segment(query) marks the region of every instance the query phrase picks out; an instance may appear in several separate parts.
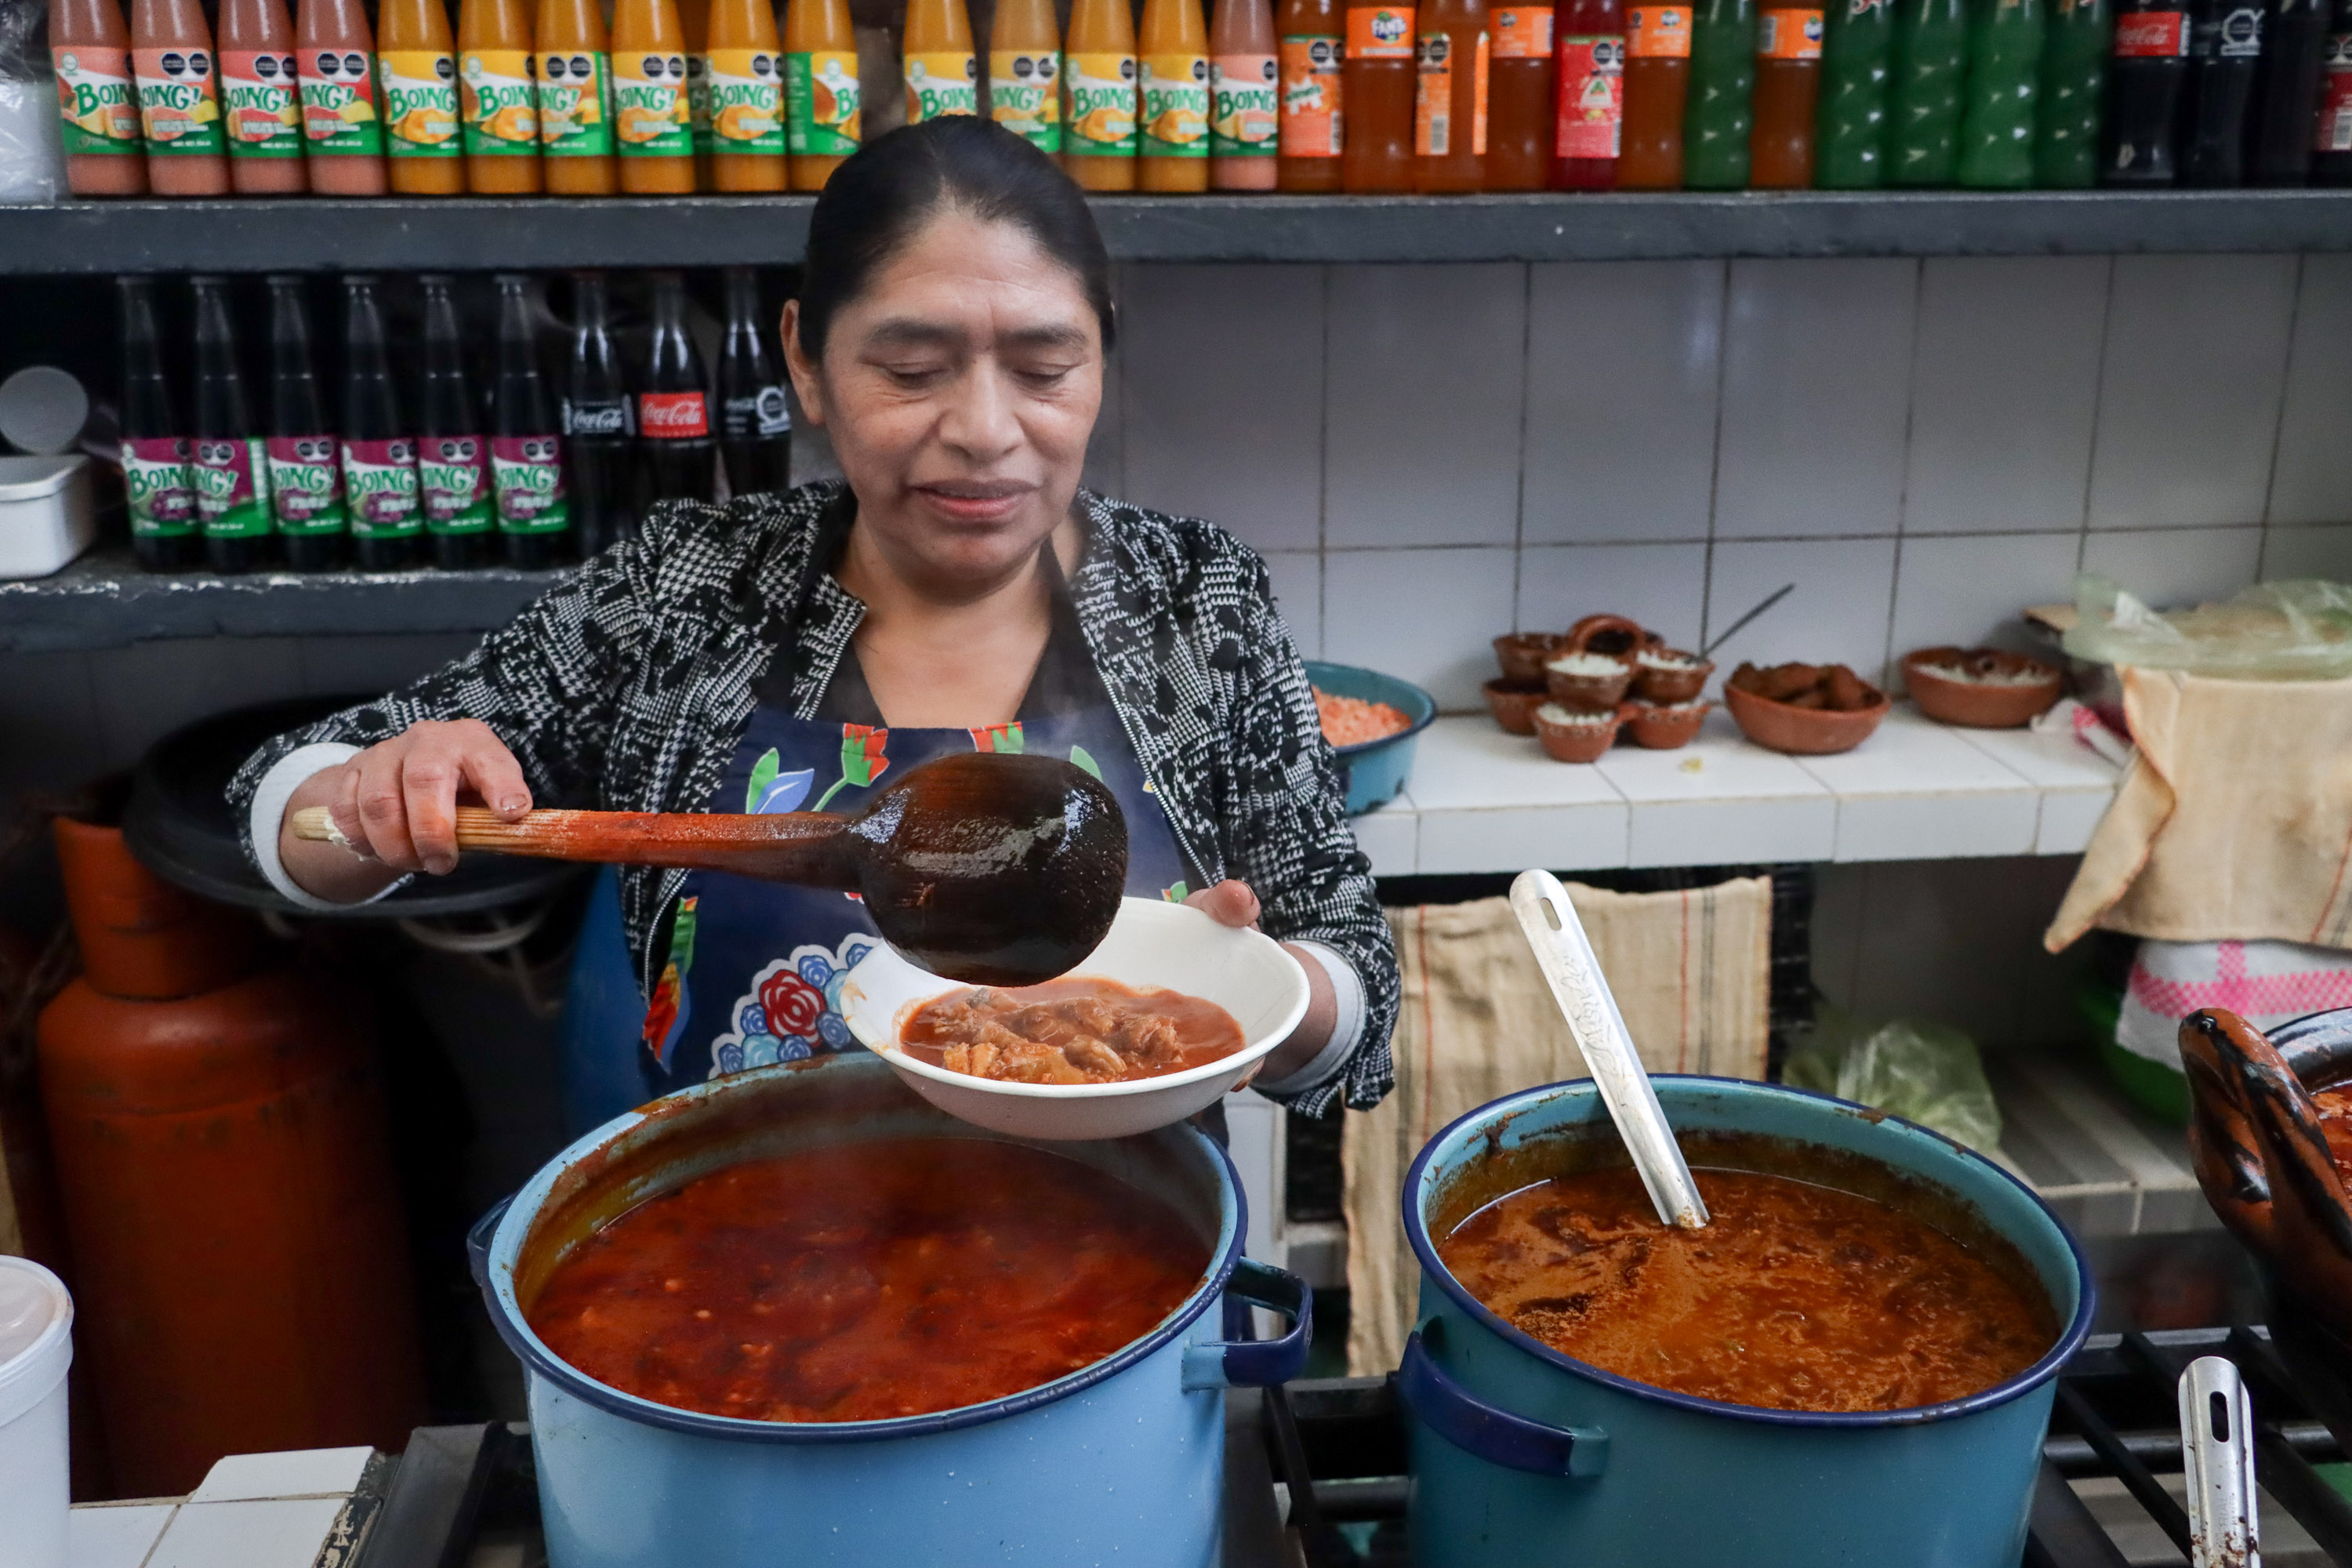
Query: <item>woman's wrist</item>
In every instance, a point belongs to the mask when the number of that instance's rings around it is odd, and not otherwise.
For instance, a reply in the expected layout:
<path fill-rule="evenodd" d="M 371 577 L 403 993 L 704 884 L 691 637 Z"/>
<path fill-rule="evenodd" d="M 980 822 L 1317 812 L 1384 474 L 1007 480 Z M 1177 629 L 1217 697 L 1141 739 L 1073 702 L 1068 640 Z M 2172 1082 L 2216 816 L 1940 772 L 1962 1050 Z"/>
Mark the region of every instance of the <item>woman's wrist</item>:
<path fill-rule="evenodd" d="M 1283 944 L 1306 968 L 1311 994 L 1307 1012 L 1291 1036 L 1265 1058 L 1265 1066 L 1252 1086 L 1270 1096 L 1295 1096 L 1321 1086 L 1339 1074 L 1360 1043 L 1367 1013 L 1362 982 L 1346 958 L 1326 943 L 1295 940 Z"/>
<path fill-rule="evenodd" d="M 404 879 L 392 870 L 331 844 L 294 839 L 286 826 L 293 812 L 305 806 L 327 805 L 327 777 L 361 752 L 361 747 L 328 741 L 299 747 L 272 766 L 256 786 L 249 815 L 249 837 L 255 863 L 274 889 L 301 909 L 327 910 L 373 901 L 393 890 Z"/>

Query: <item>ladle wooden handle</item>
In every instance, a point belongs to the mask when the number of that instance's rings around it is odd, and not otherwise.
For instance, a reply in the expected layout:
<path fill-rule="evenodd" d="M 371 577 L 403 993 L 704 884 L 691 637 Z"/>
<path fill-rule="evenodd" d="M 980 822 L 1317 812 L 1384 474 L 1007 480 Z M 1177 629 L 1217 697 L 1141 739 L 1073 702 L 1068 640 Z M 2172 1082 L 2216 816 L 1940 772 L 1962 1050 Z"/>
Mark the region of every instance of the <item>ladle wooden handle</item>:
<path fill-rule="evenodd" d="M 855 886 L 855 862 L 840 852 L 845 819 L 812 813 L 769 814 L 753 816 L 537 809 L 510 823 L 484 807 L 458 806 L 453 812 L 458 848 L 562 860 L 729 870 L 819 886 Z M 345 843 L 325 807 L 294 811 L 289 823 L 298 839 Z"/>

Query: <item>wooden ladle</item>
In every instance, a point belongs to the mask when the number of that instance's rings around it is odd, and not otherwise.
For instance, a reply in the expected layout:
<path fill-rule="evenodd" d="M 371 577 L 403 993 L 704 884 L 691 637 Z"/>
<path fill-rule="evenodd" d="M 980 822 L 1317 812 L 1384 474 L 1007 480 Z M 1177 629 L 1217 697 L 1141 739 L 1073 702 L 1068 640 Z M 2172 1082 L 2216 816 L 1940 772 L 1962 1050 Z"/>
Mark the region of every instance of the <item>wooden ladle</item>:
<path fill-rule="evenodd" d="M 1118 799 L 1100 781 L 1066 761 L 1041 754 L 955 753 L 914 768 L 850 816 L 811 812 L 751 815 L 626 813 L 547 809 L 506 824 L 485 807 L 458 807 L 455 813 L 458 847 L 567 860 L 705 869 L 858 893 L 883 938 L 922 968 L 963 984 L 999 985 L 1032 984 L 1065 973 L 1100 944 L 1118 910 L 1126 875 L 1128 836 Z M 338 837 L 324 808 L 306 808 L 290 820 L 297 837 L 331 842 Z"/>

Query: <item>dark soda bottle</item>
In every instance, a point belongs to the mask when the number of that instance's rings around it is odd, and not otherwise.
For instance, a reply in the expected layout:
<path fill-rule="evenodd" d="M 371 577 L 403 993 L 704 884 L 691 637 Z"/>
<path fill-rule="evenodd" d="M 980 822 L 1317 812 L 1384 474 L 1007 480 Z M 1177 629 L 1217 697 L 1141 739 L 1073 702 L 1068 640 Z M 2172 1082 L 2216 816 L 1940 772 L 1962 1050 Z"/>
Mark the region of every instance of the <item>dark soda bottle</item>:
<path fill-rule="evenodd" d="M 199 276 L 189 279 L 194 300 L 195 373 L 191 468 L 207 563 L 215 571 L 226 574 L 248 572 L 269 562 L 272 532 L 266 444 L 252 416 L 239 363 L 224 278 Z"/>
<path fill-rule="evenodd" d="M 638 430 L 650 500 L 711 500 L 715 495 L 716 447 L 712 438 L 706 370 L 687 325 L 685 285 L 679 273 L 666 271 L 654 274 L 654 307 L 647 374 L 637 398 Z"/>
<path fill-rule="evenodd" d="M 272 300 L 270 393 L 267 453 L 272 512 L 288 564 L 299 571 L 323 571 L 345 563 L 348 527 L 338 447 L 316 376 L 304 279 L 281 274 L 267 279 Z"/>
<path fill-rule="evenodd" d="M 791 416 L 779 358 L 770 353 L 762 320 L 756 273 L 749 268 L 735 268 L 726 273 L 727 325 L 717 380 L 720 408 L 720 453 L 731 491 L 737 495 L 782 491 L 790 488 Z"/>
<path fill-rule="evenodd" d="M 575 324 L 561 411 L 572 518 L 579 552 L 584 559 L 637 533 L 634 400 L 630 394 L 620 353 L 610 331 L 605 278 L 601 272 L 575 274 L 573 299 Z"/>
<path fill-rule="evenodd" d="M 1969 24 L 1966 0 L 1897 0 L 1886 151 L 1886 184 L 1898 188 L 1929 188 L 1951 184 L 1956 179 Z"/>
<path fill-rule="evenodd" d="M 360 567 L 374 572 L 415 567 L 421 559 L 423 527 L 414 434 L 405 421 L 389 362 L 376 281 L 371 275 L 349 275 L 344 278 L 346 302 L 341 457 L 354 556 Z"/>
<path fill-rule="evenodd" d="M 2114 20 L 2108 0 L 2053 0 L 2046 23 L 2036 115 L 2034 182 L 2042 188 L 2087 189 L 2098 183 L 2101 135 Z"/>
<path fill-rule="evenodd" d="M 427 274 L 419 279 L 424 299 L 423 371 L 417 425 L 417 465 L 420 500 L 434 563 L 447 571 L 488 565 L 498 554 L 488 447 L 480 409 L 466 373 L 464 342 L 448 276 Z"/>
<path fill-rule="evenodd" d="M 2248 135 L 2249 181 L 2263 186 L 2293 186 L 2305 184 L 2310 173 L 2322 77 L 2327 59 L 2331 23 L 2329 0 L 2272 0 L 2265 25 Z"/>
<path fill-rule="evenodd" d="M 2188 102 L 2180 147 L 2181 183 L 2200 187 L 2235 187 L 2244 184 L 2248 121 L 2263 46 L 2264 15 L 2262 0 L 2193 0 Z"/>
<path fill-rule="evenodd" d="M 1756 70 L 1757 14 L 1751 0 L 1699 0 L 1694 17 L 1684 141 L 1684 184 L 1688 190 L 1737 190 L 1748 187 Z"/>
<path fill-rule="evenodd" d="M 2117 185 L 2168 185 L 2175 182 L 2178 168 L 2175 151 L 2191 33 L 2185 0 L 2121 0 L 2115 19 L 2102 165 L 2103 183 Z"/>
<path fill-rule="evenodd" d="M 2352 0 L 2335 0 L 2326 42 L 2319 106 L 2314 134 L 2310 176 L 2314 184 L 2337 186 L 2352 184 Z"/>
<path fill-rule="evenodd" d="M 203 548 L 189 468 L 191 447 L 186 427 L 179 422 L 163 367 L 152 279 L 125 275 L 118 279 L 121 368 L 121 461 L 135 556 L 143 571 L 170 572 L 188 570 L 202 563 Z"/>
<path fill-rule="evenodd" d="M 556 564 L 569 542 L 570 525 L 559 423 L 541 375 L 527 279 L 520 274 L 499 274 L 499 306 L 491 456 L 499 531 L 507 562 L 520 568 L 540 569 Z"/>
<path fill-rule="evenodd" d="M 1833 0 L 1826 16 L 1814 175 L 1815 186 L 1825 189 L 1873 189 L 1885 184 L 1885 145 L 1895 26 L 1892 0 Z"/>

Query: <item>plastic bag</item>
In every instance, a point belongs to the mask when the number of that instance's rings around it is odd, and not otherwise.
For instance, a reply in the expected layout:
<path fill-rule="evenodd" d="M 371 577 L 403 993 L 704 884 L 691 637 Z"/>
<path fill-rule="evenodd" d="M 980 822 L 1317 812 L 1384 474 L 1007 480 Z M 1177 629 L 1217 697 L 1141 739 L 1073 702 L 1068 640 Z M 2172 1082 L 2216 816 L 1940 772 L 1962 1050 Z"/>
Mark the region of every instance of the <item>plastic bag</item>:
<path fill-rule="evenodd" d="M 2157 612 L 2108 579 L 2085 574 L 2075 584 L 2079 621 L 2063 636 L 2064 649 L 2075 658 L 2109 665 L 2183 670 L 2197 675 L 2251 679 L 2331 679 L 2352 676 L 2352 586 L 2319 580 L 2265 583 L 2244 590 L 2230 599 L 2177 611 Z"/>
<path fill-rule="evenodd" d="M 58 121 L 58 91 L 46 47 L 46 5 L 0 3 L 0 203 L 50 203 L 64 186 L 64 157 Z"/>
<path fill-rule="evenodd" d="M 1998 1148 L 2002 1121 L 1974 1040 L 1955 1027 L 1925 1020 L 1900 1018 L 1875 1026 L 1833 1008 L 1823 1008 L 1816 1023 L 1791 1049 L 1782 1074 L 1786 1085 L 1835 1095 L 1920 1123 L 1978 1151 L 1989 1152 Z"/>

